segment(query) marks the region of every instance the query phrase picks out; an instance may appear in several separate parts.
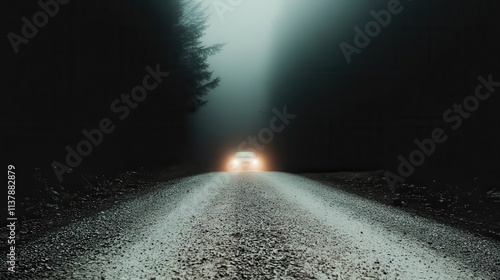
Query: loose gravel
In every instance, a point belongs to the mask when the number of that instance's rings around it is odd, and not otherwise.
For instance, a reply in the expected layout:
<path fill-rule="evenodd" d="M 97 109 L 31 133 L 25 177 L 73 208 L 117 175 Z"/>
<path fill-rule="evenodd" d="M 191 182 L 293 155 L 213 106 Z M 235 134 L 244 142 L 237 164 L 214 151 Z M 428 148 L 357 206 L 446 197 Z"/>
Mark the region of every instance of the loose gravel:
<path fill-rule="evenodd" d="M 154 191 L 47 235 L 23 247 L 20 271 L 14 279 L 253 279 L 500 279 L 500 245 L 498 241 L 482 237 L 404 212 L 399 209 L 361 198 L 302 177 L 285 173 L 235 172 L 203 174 L 179 180 L 172 184 L 167 184 Z"/>

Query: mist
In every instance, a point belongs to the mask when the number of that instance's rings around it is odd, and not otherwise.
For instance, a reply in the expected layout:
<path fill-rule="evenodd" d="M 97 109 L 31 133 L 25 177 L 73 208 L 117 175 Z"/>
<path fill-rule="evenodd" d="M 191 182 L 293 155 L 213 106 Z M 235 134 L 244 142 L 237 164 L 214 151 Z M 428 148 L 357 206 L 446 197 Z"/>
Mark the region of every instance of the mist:
<path fill-rule="evenodd" d="M 260 151 L 273 159 L 276 169 L 297 171 L 391 169 L 397 168 L 399 155 L 407 156 L 415 147 L 414 141 L 428 138 L 436 127 L 449 128 L 449 124 L 443 118 L 443 112 L 473 93 L 480 75 L 487 77 L 495 68 L 493 62 L 498 54 L 492 54 L 499 43 L 493 42 L 493 28 L 499 23 L 487 22 L 481 16 L 482 12 L 491 12 L 490 2 L 471 7 L 464 1 L 429 3 L 401 1 L 317 1 L 286 1 L 286 5 L 280 2 L 246 1 L 220 19 L 213 8 L 210 21 L 211 25 L 206 35 L 207 42 L 228 42 L 224 50 L 211 61 L 213 69 L 222 79 L 221 85 L 208 97 L 209 105 L 191 118 L 195 155 L 206 162 L 217 161 L 236 149 L 239 143 L 268 125 L 272 108 L 281 109 L 286 106 L 288 111 L 298 116 L 285 131 L 279 133 Z M 459 131 L 449 130 L 448 143 L 437 148 L 437 152 L 426 160 L 426 164 L 415 173 L 427 179 L 439 176 L 463 180 L 453 175 L 456 170 L 467 171 L 462 175 L 470 181 L 472 174 L 487 174 L 493 171 L 492 159 L 500 157 L 500 151 L 493 143 L 500 139 L 485 123 L 486 119 L 498 121 L 498 115 L 493 112 L 497 98 L 481 104 L 481 110 L 470 117 Z M 380 27 L 366 45 L 347 55 L 341 44 L 355 47 L 356 26 L 365 32 L 366 25 L 375 19 L 373 13 L 383 18 L 383 12 L 391 9 L 393 13 L 385 26 Z M 473 33 L 477 28 L 491 32 L 492 37 Z M 470 145 L 477 147 L 473 150 L 464 150 Z M 446 12 L 452 4 L 454 13 Z M 493 156 L 483 157 L 487 150 Z"/>
<path fill-rule="evenodd" d="M 271 90 L 269 76 L 272 59 L 272 48 L 276 34 L 275 30 L 278 17 L 283 11 L 283 0 L 270 2 L 262 0 L 256 1 L 242 1 L 240 5 L 231 6 L 232 10 L 220 10 L 217 5 L 227 1 L 207 1 L 207 8 L 209 13 L 208 28 L 205 35 L 204 42 L 209 45 L 219 43 L 226 44 L 221 53 L 212 57 L 209 62 L 214 75 L 221 77 L 221 82 L 218 88 L 212 91 L 207 98 L 208 104 L 202 109 L 191 117 L 190 122 L 192 145 L 190 161 L 204 168 L 208 167 L 219 168 L 219 162 L 226 155 L 236 151 L 240 143 L 260 129 L 270 113 L 270 102 Z"/>
<path fill-rule="evenodd" d="M 1 151 L 7 182 L 3 212 L 4 263 L 0 279 L 262 279 L 500 279 L 500 188 L 498 176 L 500 169 L 500 97 L 500 17 L 500 1 L 442 0 L 438 1 L 384 0 L 41 0 L 4 2 L 2 69 L 4 94 L 0 113 Z"/>

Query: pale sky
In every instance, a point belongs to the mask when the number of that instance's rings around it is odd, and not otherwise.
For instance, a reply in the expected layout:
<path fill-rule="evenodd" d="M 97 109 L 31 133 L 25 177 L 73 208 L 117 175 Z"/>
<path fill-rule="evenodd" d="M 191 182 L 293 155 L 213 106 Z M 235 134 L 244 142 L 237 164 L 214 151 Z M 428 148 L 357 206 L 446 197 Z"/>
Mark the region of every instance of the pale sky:
<path fill-rule="evenodd" d="M 218 88 L 212 91 L 207 98 L 209 102 L 205 107 L 191 117 L 191 127 L 197 147 L 211 148 L 212 141 L 223 141 L 229 136 L 241 133 L 250 133 L 261 125 L 269 116 L 258 112 L 262 110 L 270 110 L 267 100 L 270 90 L 267 85 L 268 67 L 271 63 L 275 25 L 282 11 L 284 0 L 202 0 L 207 2 L 210 15 L 209 26 L 204 39 L 206 44 L 227 43 L 223 50 L 218 54 L 210 58 L 209 62 L 215 76 L 220 76 L 222 80 Z M 241 3 L 230 6 L 230 2 Z"/>

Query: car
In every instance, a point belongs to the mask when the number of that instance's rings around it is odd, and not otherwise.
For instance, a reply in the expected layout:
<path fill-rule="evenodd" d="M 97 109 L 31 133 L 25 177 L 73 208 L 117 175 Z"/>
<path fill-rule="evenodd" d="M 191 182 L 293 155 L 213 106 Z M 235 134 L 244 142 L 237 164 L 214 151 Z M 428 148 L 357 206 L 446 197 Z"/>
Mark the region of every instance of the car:
<path fill-rule="evenodd" d="M 261 166 L 261 163 L 257 156 L 254 152 L 250 151 L 240 151 L 235 153 L 231 160 L 229 169 L 232 171 L 247 170 L 260 170 Z"/>

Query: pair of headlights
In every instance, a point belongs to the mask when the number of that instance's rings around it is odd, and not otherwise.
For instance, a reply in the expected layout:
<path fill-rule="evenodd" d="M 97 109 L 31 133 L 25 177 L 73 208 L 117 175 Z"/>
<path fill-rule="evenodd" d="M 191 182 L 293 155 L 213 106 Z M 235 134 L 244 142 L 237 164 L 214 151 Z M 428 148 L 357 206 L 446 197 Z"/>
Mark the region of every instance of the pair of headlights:
<path fill-rule="evenodd" d="M 241 162 L 241 160 L 237 159 L 233 159 L 232 163 L 235 165 L 239 165 Z M 253 165 L 257 165 L 259 163 L 258 159 L 252 159 L 251 162 Z"/>

